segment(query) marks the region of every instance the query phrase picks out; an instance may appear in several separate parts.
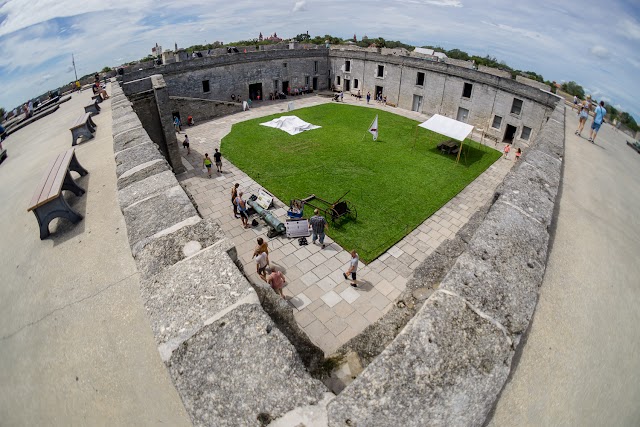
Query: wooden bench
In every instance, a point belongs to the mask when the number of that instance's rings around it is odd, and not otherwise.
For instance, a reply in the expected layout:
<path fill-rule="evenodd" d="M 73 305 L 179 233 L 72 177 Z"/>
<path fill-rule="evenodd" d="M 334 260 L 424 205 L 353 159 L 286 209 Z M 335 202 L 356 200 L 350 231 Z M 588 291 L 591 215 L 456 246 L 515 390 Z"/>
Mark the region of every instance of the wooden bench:
<path fill-rule="evenodd" d="M 73 148 L 60 154 L 49 164 L 31 200 L 30 205 L 27 211 L 33 211 L 37 219 L 40 230 L 40 239 L 43 240 L 49 236 L 48 224 L 55 218 L 65 218 L 75 224 L 82 220 L 83 216 L 73 210 L 67 203 L 63 195 L 62 190 L 72 191 L 76 196 L 82 196 L 86 191 L 76 184 L 70 173 L 72 170 L 83 176 L 88 173 L 78 162 Z"/>
<path fill-rule="evenodd" d="M 90 113 L 93 115 L 91 116 L 99 114 L 101 109 L 98 103 L 94 101 L 94 102 L 91 103 L 85 106 L 84 109 L 86 113 Z"/>
<path fill-rule="evenodd" d="M 103 101 L 102 97 L 99 93 L 92 96 L 92 98 L 93 102 L 97 103 L 101 103 Z"/>
<path fill-rule="evenodd" d="M 70 130 L 72 134 L 72 146 L 76 146 L 78 137 L 83 137 L 83 139 L 91 139 L 94 137 L 95 127 L 97 127 L 91 118 L 92 113 L 86 112 L 78 117 L 74 123 Z"/>

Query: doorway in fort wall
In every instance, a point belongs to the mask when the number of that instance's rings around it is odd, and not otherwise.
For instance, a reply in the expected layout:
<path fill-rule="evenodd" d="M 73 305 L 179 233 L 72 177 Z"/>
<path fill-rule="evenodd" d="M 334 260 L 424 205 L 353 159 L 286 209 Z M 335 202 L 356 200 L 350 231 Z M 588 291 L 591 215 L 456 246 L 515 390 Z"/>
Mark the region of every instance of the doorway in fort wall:
<path fill-rule="evenodd" d="M 249 85 L 249 98 L 252 100 L 258 100 L 262 99 L 263 93 L 262 87 L 262 83 L 254 83 Z"/>

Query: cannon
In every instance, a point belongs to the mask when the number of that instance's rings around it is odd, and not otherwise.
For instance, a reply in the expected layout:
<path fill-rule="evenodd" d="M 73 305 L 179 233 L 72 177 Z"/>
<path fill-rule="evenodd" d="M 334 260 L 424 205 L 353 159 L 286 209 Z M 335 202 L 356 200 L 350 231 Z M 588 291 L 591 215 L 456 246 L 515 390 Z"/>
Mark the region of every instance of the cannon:
<path fill-rule="evenodd" d="M 263 209 L 255 200 L 248 200 L 247 205 L 253 209 L 267 224 L 270 227 L 266 235 L 270 238 L 274 237 L 280 234 L 285 234 L 285 225 L 267 209 Z"/>

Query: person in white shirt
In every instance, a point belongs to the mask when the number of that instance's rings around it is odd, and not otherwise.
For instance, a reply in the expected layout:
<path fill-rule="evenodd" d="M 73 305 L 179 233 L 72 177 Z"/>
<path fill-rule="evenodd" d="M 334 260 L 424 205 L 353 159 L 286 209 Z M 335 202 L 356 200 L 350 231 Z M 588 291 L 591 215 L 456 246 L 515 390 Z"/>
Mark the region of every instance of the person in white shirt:
<path fill-rule="evenodd" d="M 359 262 L 359 257 L 356 251 L 352 249 L 351 254 L 351 259 L 349 262 L 349 268 L 343 275 L 346 281 L 348 279 L 348 275 L 350 275 L 352 280 L 351 285 L 353 287 L 357 287 L 356 276 L 358 266 Z"/>

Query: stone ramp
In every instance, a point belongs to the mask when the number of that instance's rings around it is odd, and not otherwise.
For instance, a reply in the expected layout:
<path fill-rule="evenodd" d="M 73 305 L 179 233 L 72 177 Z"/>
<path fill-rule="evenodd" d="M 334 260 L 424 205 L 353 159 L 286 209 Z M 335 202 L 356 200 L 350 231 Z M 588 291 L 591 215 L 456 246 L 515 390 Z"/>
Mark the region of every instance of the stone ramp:
<path fill-rule="evenodd" d="M 235 250 L 222 231 L 213 221 L 202 220 L 186 193 L 177 181 L 157 147 L 146 134 L 130 104 L 118 86 L 114 85 L 112 97 L 114 145 L 118 183 L 118 200 L 126 222 L 130 245 L 139 270 L 142 274 L 141 293 L 161 355 L 167 366 L 190 417 L 195 425 L 261 425 L 301 406 L 312 405 L 324 398 L 327 388 L 319 381 L 312 378 L 294 347 L 262 308 L 256 292 L 235 264 Z"/>

